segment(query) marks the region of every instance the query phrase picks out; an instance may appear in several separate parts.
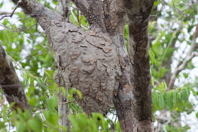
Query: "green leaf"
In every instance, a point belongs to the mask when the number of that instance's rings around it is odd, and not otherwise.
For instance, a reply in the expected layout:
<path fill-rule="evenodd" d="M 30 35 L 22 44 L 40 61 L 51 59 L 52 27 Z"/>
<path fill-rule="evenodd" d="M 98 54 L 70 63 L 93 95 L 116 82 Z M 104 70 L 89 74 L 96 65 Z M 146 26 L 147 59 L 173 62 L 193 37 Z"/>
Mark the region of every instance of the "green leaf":
<path fill-rule="evenodd" d="M 165 82 L 161 82 L 161 84 L 155 88 L 161 93 L 165 93 L 167 89 L 167 86 Z"/>
<path fill-rule="evenodd" d="M 183 111 L 184 106 L 182 102 L 181 95 L 177 90 L 176 95 L 176 102 L 175 107 L 178 108 L 178 111 Z"/>
<path fill-rule="evenodd" d="M 71 131 L 73 131 L 77 129 L 78 128 L 78 124 L 76 120 L 75 115 L 69 115 L 68 117 L 70 121 L 70 122 L 72 125 Z"/>
<path fill-rule="evenodd" d="M 78 90 L 76 90 L 76 92 L 78 95 L 81 100 L 82 98 L 82 93 Z"/>
<path fill-rule="evenodd" d="M 56 113 L 53 109 L 53 111 L 44 111 L 43 113 L 45 117 L 47 123 L 50 123 L 52 125 L 57 125 L 58 119 L 59 119 L 59 115 L 57 113 L 57 111 Z"/>
<path fill-rule="evenodd" d="M 192 62 L 191 60 L 190 62 L 188 62 L 186 69 L 194 69 L 195 67 L 193 63 Z"/>
<path fill-rule="evenodd" d="M 43 125 L 41 120 L 37 118 L 31 118 L 33 119 L 29 119 L 27 123 L 28 125 L 31 129 L 32 130 L 35 132 L 42 132 L 42 127 Z"/>
<path fill-rule="evenodd" d="M 154 78 L 152 76 L 151 81 L 152 86 L 154 86 Z"/>
<path fill-rule="evenodd" d="M 49 109 L 53 111 L 54 109 L 55 111 L 55 107 L 56 108 L 58 104 L 58 100 L 56 96 L 55 96 L 51 98 L 47 101 L 47 105 Z"/>
<path fill-rule="evenodd" d="M 181 97 L 182 101 L 187 102 L 188 102 L 189 92 L 188 93 L 187 89 L 183 89 L 181 92 Z"/>
<path fill-rule="evenodd" d="M 5 123 L 7 122 L 0 121 L 0 130 L 6 127 Z"/>
<path fill-rule="evenodd" d="M 9 19 L 4 19 L 3 23 L 1 23 L 5 26 L 10 23 L 8 20 Z"/>
<path fill-rule="evenodd" d="M 163 51 L 163 50 L 162 46 L 160 42 L 160 38 L 157 38 L 157 39 L 153 41 L 153 45 L 152 48 L 154 52 L 160 55 L 162 55 Z"/>
<path fill-rule="evenodd" d="M 184 78 L 188 78 L 188 75 L 190 74 L 184 73 L 183 74 Z"/>
<path fill-rule="evenodd" d="M 22 122 L 20 121 L 21 122 L 16 122 L 16 126 L 17 132 L 25 132 L 27 125 L 27 123 L 26 122 Z"/>
<path fill-rule="evenodd" d="M 32 117 L 32 116 L 29 110 L 25 110 L 24 114 L 23 112 L 25 118 L 28 119 Z"/>
<path fill-rule="evenodd" d="M 177 99 L 177 91 L 175 90 L 173 90 L 173 103 L 176 103 Z"/>
<path fill-rule="evenodd" d="M 116 132 L 121 132 L 120 124 L 117 120 L 116 125 Z"/>
<path fill-rule="evenodd" d="M 0 4 L 0 8 L 3 6 L 4 2 L 1 2 Z"/>
<path fill-rule="evenodd" d="M 153 63 L 153 65 L 156 64 L 157 59 L 156 61 L 155 56 L 155 55 L 150 49 L 149 54 L 150 60 L 152 65 Z"/>
<path fill-rule="evenodd" d="M 164 98 L 164 94 L 158 94 L 158 105 L 161 109 L 164 108 L 165 104 Z"/>
<path fill-rule="evenodd" d="M 196 114 L 196 118 L 198 118 L 198 111 Z"/>
<path fill-rule="evenodd" d="M 33 98 L 28 98 L 28 101 L 30 105 L 35 106 L 37 103 L 37 97 L 31 97 Z"/>
<path fill-rule="evenodd" d="M 153 107 L 152 112 L 153 110 L 153 113 L 157 111 L 158 109 L 158 94 L 155 90 L 152 94 L 152 100 L 153 104 L 152 102 Z"/>
<path fill-rule="evenodd" d="M 66 97 L 66 89 L 64 87 L 60 87 L 61 91 L 64 97 L 65 95 Z"/>
<path fill-rule="evenodd" d="M 78 90 L 76 88 L 72 88 L 70 91 L 70 93 L 72 96 L 75 92 L 79 97 L 81 100 L 82 98 L 82 93 Z"/>
<path fill-rule="evenodd" d="M 170 111 L 173 107 L 173 103 L 172 101 L 173 95 L 172 97 L 172 92 L 168 92 L 167 94 L 166 92 L 166 106 Z"/>
<path fill-rule="evenodd" d="M 194 96 L 197 96 L 197 92 L 192 88 L 189 88 L 191 92 L 192 92 Z"/>

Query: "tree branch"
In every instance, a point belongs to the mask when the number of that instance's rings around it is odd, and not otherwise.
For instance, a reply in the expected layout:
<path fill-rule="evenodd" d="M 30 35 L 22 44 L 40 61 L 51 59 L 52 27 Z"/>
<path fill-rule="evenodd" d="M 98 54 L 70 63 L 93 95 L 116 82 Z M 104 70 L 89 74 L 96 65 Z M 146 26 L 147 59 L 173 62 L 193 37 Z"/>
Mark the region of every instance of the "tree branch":
<path fill-rule="evenodd" d="M 86 1 L 88 0 L 72 0 L 72 2 L 76 5 L 79 10 L 82 10 L 80 11 L 84 14 L 85 14 L 89 13 L 87 12 L 90 6 L 90 4 Z"/>
<path fill-rule="evenodd" d="M 143 21 L 141 20 L 147 20 L 147 19 L 149 16 L 151 9 L 153 5 L 154 0 L 140 0 L 142 1 L 138 0 L 122 0 L 126 11 L 129 19 L 130 20 L 129 23 L 132 22 L 138 24 L 136 23 L 142 24 Z M 142 26 L 144 27 L 143 24 Z"/>
<path fill-rule="evenodd" d="M 50 25 L 49 20 L 62 20 L 61 14 L 60 16 L 58 13 L 54 12 L 46 7 L 35 0 L 11 0 L 16 4 L 20 3 L 19 4 L 19 5 L 27 15 L 29 15 L 35 19 L 36 19 L 39 24 L 40 24 L 43 29 L 45 29 Z"/>
<path fill-rule="evenodd" d="M 101 0 L 97 1 L 93 0 L 72 0 L 85 17 L 91 26 L 95 28 L 96 27 L 102 29 L 103 32 L 107 32 L 111 35 L 117 32 L 122 32 L 123 34 L 123 27 L 125 23 L 125 13 L 122 2 L 121 1 L 115 0 Z"/>
<path fill-rule="evenodd" d="M 65 18 L 68 18 L 69 14 L 70 0 L 58 0 L 58 5 L 56 9 L 58 12 L 59 13 Z"/>
<path fill-rule="evenodd" d="M 82 13 L 85 17 L 91 26 L 92 27 L 94 27 L 101 28 L 103 32 L 107 32 L 106 29 L 104 22 L 104 8 L 103 10 L 104 4 L 107 0 L 101 1 L 93 1 L 81 0 L 83 1 L 79 0 L 72 0 L 74 3 Z"/>
<path fill-rule="evenodd" d="M 134 121 L 134 131 L 139 131 L 137 132 L 146 131 L 153 131 L 152 116 L 152 100 L 151 96 L 150 77 L 151 77 L 150 72 L 150 68 L 148 50 L 148 35 L 147 31 L 149 14 L 150 14 L 153 4 L 154 0 L 123 0 L 123 2 L 129 21 L 128 19 L 129 29 L 129 45 L 128 45 L 130 60 L 132 65 L 131 76 L 131 80 L 133 88 L 132 89 L 133 97 L 132 102 L 132 106 Z"/>
<path fill-rule="evenodd" d="M 12 17 L 17 8 L 19 7 L 20 1 L 19 1 L 13 11 L 12 11 L 10 15 L 5 15 L 2 17 L 0 19 L 1 20 L 6 17 Z"/>
<path fill-rule="evenodd" d="M 9 103 L 15 103 L 13 107 L 13 109 L 17 110 L 16 109 L 17 107 L 23 109 L 21 110 L 29 109 L 30 111 L 30 107 L 28 103 L 24 92 L 22 86 L 20 82 L 13 66 L 11 62 L 10 61 L 9 57 L 6 53 L 2 46 L 0 44 L 0 87 L 3 91 L 6 98 Z"/>
<path fill-rule="evenodd" d="M 185 69 L 189 61 L 192 60 L 193 57 L 198 56 L 198 53 L 192 53 L 195 51 L 196 47 L 196 39 L 198 36 L 198 25 L 197 23 L 196 28 L 195 33 L 194 33 L 192 41 L 191 46 L 184 60 L 175 70 L 172 75 L 170 79 L 169 85 L 168 86 L 169 90 L 173 89 L 175 81 L 177 76 L 181 71 Z"/>
<path fill-rule="evenodd" d="M 91 19 L 88 17 L 91 16 L 93 14 L 90 10 L 90 4 L 86 1 L 88 0 L 72 0 L 72 1 L 82 13 L 86 18 L 89 23 L 91 24 Z"/>

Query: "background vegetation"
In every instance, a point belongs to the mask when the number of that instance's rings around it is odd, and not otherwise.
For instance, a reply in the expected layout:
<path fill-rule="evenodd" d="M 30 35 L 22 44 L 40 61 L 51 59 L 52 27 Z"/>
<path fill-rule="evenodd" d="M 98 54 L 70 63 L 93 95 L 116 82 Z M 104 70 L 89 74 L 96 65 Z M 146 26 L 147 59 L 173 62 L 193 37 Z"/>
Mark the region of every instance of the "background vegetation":
<path fill-rule="evenodd" d="M 198 82 L 197 77 L 198 69 L 197 71 L 198 62 L 197 58 L 198 38 L 194 37 L 198 31 L 198 1 L 194 0 L 156 0 L 154 5 L 149 24 L 150 61 L 151 67 L 152 78 L 153 118 L 157 130 L 171 132 L 181 132 L 197 130 L 198 117 L 197 100 L 197 96 L 198 92 L 197 87 Z M 11 111 L 1 91 L 0 92 L 0 132 L 15 131 L 20 132 L 29 131 L 42 132 L 40 131 L 51 132 L 58 132 L 62 127 L 58 125 L 59 116 L 57 110 L 58 90 L 60 89 L 64 92 L 64 88 L 59 88 L 53 80 L 53 75 L 56 68 L 51 50 L 42 30 L 37 24 L 35 20 L 26 15 L 20 10 L 16 10 L 12 20 L 9 16 L 1 19 L 3 16 L 12 12 L 14 5 L 7 1 L 0 1 L 0 44 L 2 44 L 11 58 L 24 87 L 28 101 L 31 106 L 33 115 L 28 111 L 22 112 L 18 109 L 19 112 Z M 69 117 L 72 126 L 71 131 L 76 132 L 83 132 L 88 131 L 92 132 L 101 131 L 105 132 L 110 131 L 120 132 L 119 124 L 115 112 L 113 108 L 105 118 L 101 114 L 95 113 L 90 117 L 83 113 L 81 109 L 75 101 L 72 95 L 76 93 L 81 97 L 81 93 L 74 88 L 69 91 L 69 102 L 71 113 Z M 90 26 L 85 19 L 71 2 L 71 8 L 70 19 L 72 22 L 86 30 Z M 48 1 L 50 0 L 40 1 L 53 10 L 57 3 L 56 0 Z M 128 37 L 128 27 L 126 23 L 124 35 L 126 46 Z M 172 75 L 177 75 L 172 88 L 171 81 L 175 77 Z M 8 7 L 10 10 L 3 10 Z M 187 120 L 191 118 L 190 123 Z M 68 128 L 62 128 L 66 130 Z"/>

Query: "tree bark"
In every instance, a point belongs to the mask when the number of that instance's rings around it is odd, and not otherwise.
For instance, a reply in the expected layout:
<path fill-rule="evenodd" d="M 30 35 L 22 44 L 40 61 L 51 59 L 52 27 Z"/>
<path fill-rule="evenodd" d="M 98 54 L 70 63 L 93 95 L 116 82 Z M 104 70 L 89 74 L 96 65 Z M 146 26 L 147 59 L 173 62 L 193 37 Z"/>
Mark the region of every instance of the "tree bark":
<path fill-rule="evenodd" d="M 7 100 L 10 104 L 13 103 L 14 103 L 14 106 L 12 107 L 14 110 L 18 110 L 16 109 L 19 108 L 23 111 L 26 109 L 29 109 L 30 111 L 30 107 L 27 101 L 24 91 L 17 75 L 14 68 L 12 62 L 11 64 L 10 58 L 6 53 L 2 46 L 0 44 L 0 88 L 2 89 Z"/>
<path fill-rule="evenodd" d="M 133 94 L 132 105 L 134 121 L 134 131 L 153 131 L 152 118 L 152 106 L 150 80 L 150 70 L 148 50 L 148 37 L 147 32 L 148 20 L 153 4 L 154 0 L 123 0 L 123 2 L 129 21 L 128 20 L 129 28 L 129 52 L 130 60 L 132 65 L 131 76 L 131 80 L 133 88 L 132 91 Z"/>

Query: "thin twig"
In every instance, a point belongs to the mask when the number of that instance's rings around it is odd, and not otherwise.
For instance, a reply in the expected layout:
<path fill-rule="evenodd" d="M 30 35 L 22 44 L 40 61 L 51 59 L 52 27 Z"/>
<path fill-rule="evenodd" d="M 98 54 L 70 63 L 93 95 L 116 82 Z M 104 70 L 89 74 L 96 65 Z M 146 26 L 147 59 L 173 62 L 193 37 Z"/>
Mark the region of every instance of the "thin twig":
<path fill-rule="evenodd" d="M 176 78 L 179 73 L 184 69 L 185 69 L 190 60 L 196 56 L 198 56 L 198 53 L 196 52 L 194 52 L 196 48 L 196 39 L 198 36 L 198 25 L 197 23 L 196 28 L 195 33 L 194 33 L 192 41 L 191 46 L 184 60 L 175 70 L 172 75 L 170 79 L 169 85 L 168 86 L 169 90 L 173 89 Z"/>
<path fill-rule="evenodd" d="M 175 35 L 177 34 L 181 31 L 183 27 L 182 28 L 182 23 L 180 23 L 178 29 L 176 30 L 174 35 L 171 39 L 168 45 L 169 46 L 167 46 L 162 58 L 161 64 L 162 64 L 165 58 L 165 56 L 167 52 L 171 46 L 175 45 L 174 39 L 178 36 Z M 182 19 L 183 20 L 185 17 Z"/>
<path fill-rule="evenodd" d="M 73 100 L 69 101 L 61 103 L 59 104 L 67 104 L 71 103 L 76 102 L 76 100 Z"/>
<path fill-rule="evenodd" d="M 8 15 L 6 14 L 12 14 L 8 12 L 0 12 L 0 15 L 6 15 L 4 14 Z"/>
<path fill-rule="evenodd" d="M 12 17 L 14 13 L 21 3 L 21 0 L 19 0 L 16 6 L 13 11 L 12 11 L 10 15 L 5 15 L 0 18 L 0 20 L 1 20 L 6 17 Z"/>

